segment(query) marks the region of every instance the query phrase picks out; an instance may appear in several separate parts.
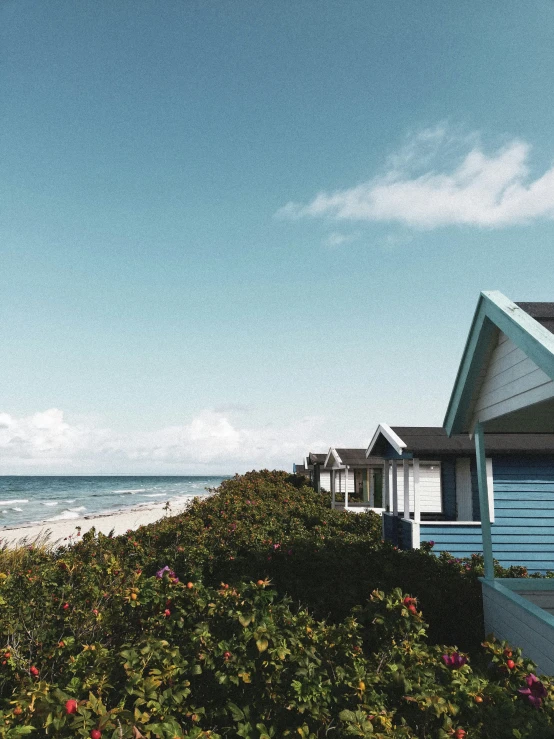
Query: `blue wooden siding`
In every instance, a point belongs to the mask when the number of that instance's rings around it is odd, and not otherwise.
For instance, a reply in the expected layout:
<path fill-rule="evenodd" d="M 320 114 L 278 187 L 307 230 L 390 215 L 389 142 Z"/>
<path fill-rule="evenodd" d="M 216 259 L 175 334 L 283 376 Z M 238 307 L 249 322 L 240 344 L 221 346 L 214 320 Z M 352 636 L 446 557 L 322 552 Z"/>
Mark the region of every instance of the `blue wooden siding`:
<path fill-rule="evenodd" d="M 495 521 L 492 525 L 493 556 L 504 566 L 521 565 L 527 567 L 530 573 L 554 570 L 554 455 L 548 456 L 515 456 L 493 457 L 493 466 L 495 509 Z M 434 552 L 448 551 L 455 557 L 463 557 L 482 552 L 481 526 L 443 525 L 438 521 L 420 525 L 421 541 L 435 541 Z M 455 478 L 455 460 L 442 460 L 442 478 L 444 509 L 447 518 L 452 518 L 452 511 L 456 501 Z M 475 460 L 472 459 L 471 468 L 474 505 L 474 520 L 478 521 L 480 517 L 477 488 Z M 399 543 L 399 537 L 393 530 L 393 524 L 391 519 L 387 539 Z"/>
<path fill-rule="evenodd" d="M 530 572 L 543 572 L 547 570 L 554 570 L 554 456 L 530 457 L 493 457 L 494 492 L 495 500 L 495 521 L 492 527 L 493 555 L 503 566 L 518 565 L 526 566 Z"/>
<path fill-rule="evenodd" d="M 405 550 L 412 549 L 413 545 L 413 539 L 412 522 L 401 519 L 400 524 L 400 537 L 399 546 Z"/>
<path fill-rule="evenodd" d="M 442 490 L 443 510 L 447 520 L 456 520 L 457 505 L 456 500 L 456 464 L 455 459 L 444 459 L 441 464 L 441 484 Z"/>
<path fill-rule="evenodd" d="M 439 554 L 443 551 L 448 551 L 453 557 L 458 558 L 467 557 L 474 553 L 482 553 L 482 548 L 481 529 L 480 525 L 443 525 L 439 522 L 431 524 L 422 523 L 420 527 L 420 541 L 434 541 L 433 553 Z"/>
<path fill-rule="evenodd" d="M 389 542 L 393 543 L 394 545 L 398 545 L 398 518 L 388 514 L 383 513 L 383 531 L 384 539 Z"/>

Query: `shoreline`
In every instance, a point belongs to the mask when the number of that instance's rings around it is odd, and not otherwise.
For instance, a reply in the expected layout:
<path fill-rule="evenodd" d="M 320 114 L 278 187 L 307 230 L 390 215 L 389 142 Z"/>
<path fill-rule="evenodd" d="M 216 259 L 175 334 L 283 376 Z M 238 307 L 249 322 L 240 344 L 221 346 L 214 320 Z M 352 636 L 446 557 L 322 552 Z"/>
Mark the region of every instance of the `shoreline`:
<path fill-rule="evenodd" d="M 79 528 L 82 535 L 94 527 L 96 531 L 108 535 L 113 529 L 113 535 L 117 536 L 138 528 L 155 522 L 165 517 L 169 517 L 180 514 L 189 507 L 196 496 L 183 501 L 170 501 L 170 511 L 165 510 L 166 502 L 153 503 L 148 505 L 136 506 L 111 512 L 89 514 L 78 518 L 25 524 L 0 529 L 0 547 L 6 545 L 10 547 L 21 545 L 29 545 L 47 536 L 48 546 L 65 546 L 79 540 L 78 532 Z"/>

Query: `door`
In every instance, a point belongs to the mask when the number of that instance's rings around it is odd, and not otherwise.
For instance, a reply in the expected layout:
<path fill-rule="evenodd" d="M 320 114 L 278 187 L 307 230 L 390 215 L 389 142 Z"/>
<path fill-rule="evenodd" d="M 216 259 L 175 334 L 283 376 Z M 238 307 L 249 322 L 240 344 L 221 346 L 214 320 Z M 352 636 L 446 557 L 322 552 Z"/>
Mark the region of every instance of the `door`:
<path fill-rule="evenodd" d="M 473 508 L 471 478 L 471 462 L 470 458 L 458 458 L 456 461 L 456 496 L 457 520 L 464 521 L 473 521 Z"/>

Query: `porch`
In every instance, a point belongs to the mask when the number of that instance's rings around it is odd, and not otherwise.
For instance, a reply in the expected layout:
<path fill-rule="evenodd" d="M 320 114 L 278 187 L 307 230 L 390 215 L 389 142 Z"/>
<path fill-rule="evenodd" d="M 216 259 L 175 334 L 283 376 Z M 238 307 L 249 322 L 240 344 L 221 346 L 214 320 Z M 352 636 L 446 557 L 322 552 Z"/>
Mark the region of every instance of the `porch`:
<path fill-rule="evenodd" d="M 383 483 L 382 460 L 370 459 L 366 458 L 364 449 L 340 449 L 330 448 L 323 469 L 329 473 L 332 507 L 336 509 L 356 512 L 373 511 L 381 515 L 383 509 Z"/>
<path fill-rule="evenodd" d="M 554 579 L 525 579 L 517 578 L 489 579 L 481 578 L 482 587 L 485 628 L 485 634 L 493 633 L 499 639 L 524 648 L 525 655 L 536 663 L 542 673 L 554 676 Z"/>
<path fill-rule="evenodd" d="M 433 542 L 433 552 L 437 554 L 443 551 L 448 551 L 454 557 L 458 558 L 467 557 L 474 553 L 482 553 L 481 523 L 472 521 L 446 521 L 426 520 L 423 516 L 418 523 L 412 516 L 408 519 L 403 517 L 403 513 L 396 516 L 391 512 L 384 511 L 383 516 L 383 539 L 392 543 L 402 549 L 418 549 L 423 542 Z"/>

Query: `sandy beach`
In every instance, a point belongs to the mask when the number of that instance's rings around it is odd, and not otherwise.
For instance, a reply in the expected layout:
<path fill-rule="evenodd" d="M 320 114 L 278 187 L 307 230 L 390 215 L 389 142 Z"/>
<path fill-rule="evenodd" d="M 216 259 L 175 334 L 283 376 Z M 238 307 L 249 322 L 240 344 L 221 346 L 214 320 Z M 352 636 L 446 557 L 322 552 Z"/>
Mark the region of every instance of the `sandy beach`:
<path fill-rule="evenodd" d="M 36 523 L 15 527 L 0 529 L 0 545 L 15 546 L 19 544 L 29 544 L 48 535 L 48 540 L 54 545 L 66 545 L 75 540 L 79 540 L 78 531 L 80 526 L 81 536 L 93 527 L 99 532 L 108 535 L 113 529 L 114 535 L 119 535 L 144 525 L 151 524 L 167 515 L 176 515 L 184 511 L 191 502 L 191 498 L 187 501 L 172 502 L 169 511 L 164 510 L 166 503 L 157 503 L 146 506 L 134 507 L 124 510 L 102 514 L 94 514 L 74 519 Z"/>

